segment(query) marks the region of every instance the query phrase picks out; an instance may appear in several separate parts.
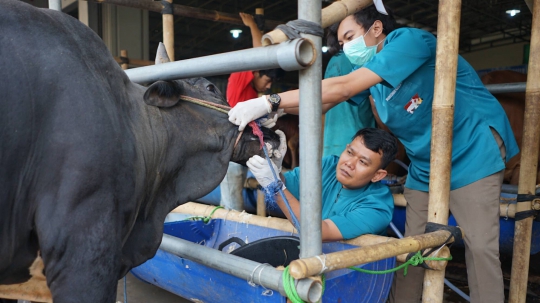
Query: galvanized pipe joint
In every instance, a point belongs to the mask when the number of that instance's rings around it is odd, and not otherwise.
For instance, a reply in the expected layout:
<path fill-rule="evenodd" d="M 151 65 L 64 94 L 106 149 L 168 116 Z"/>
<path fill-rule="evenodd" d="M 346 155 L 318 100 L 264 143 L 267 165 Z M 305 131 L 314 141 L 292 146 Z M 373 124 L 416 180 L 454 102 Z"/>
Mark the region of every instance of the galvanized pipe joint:
<path fill-rule="evenodd" d="M 132 82 L 139 83 L 149 83 L 161 80 L 172 80 L 184 78 L 202 77 L 226 74 L 239 71 L 260 70 L 279 68 L 289 71 L 303 69 L 311 65 L 315 60 L 316 56 L 316 52 L 314 47 L 310 41 L 305 39 L 295 39 L 280 44 L 271 46 L 254 48 L 201 57 L 144 67 L 130 69 L 125 71 Z"/>
<path fill-rule="evenodd" d="M 159 248 L 173 254 L 221 271 L 245 280 L 262 286 L 266 288 L 278 291 L 285 296 L 285 292 L 282 279 L 282 272 L 269 265 L 263 264 L 233 255 L 229 254 L 204 246 L 192 243 L 192 242 L 164 234 Z M 322 287 L 321 283 L 312 279 L 301 279 L 296 281 L 296 289 L 302 300 L 309 302 L 318 302 L 322 295 Z"/>

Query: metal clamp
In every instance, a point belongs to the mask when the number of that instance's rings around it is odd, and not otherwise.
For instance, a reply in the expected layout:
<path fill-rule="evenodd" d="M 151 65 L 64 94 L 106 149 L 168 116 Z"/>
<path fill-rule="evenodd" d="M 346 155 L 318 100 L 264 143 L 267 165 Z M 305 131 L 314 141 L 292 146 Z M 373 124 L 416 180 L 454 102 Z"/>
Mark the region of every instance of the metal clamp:
<path fill-rule="evenodd" d="M 314 256 L 320 261 L 322 265 L 322 269 L 321 270 L 318 274 L 319 275 L 323 274 L 328 268 L 327 266 L 326 268 L 326 254 L 323 254 L 324 260 L 321 259 L 319 255 Z"/>

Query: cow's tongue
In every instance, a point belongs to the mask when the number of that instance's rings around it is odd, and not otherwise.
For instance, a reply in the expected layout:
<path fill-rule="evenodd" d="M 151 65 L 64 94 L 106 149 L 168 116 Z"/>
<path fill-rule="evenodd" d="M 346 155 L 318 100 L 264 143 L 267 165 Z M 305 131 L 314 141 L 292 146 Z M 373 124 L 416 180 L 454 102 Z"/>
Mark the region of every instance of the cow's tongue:
<path fill-rule="evenodd" d="M 260 128 L 260 127 L 256 121 L 251 121 L 249 124 L 249 126 L 251 126 L 254 136 L 255 135 L 259 138 L 260 144 L 260 149 L 264 148 L 263 147 L 264 142 L 263 139 L 263 134 L 261 129 Z"/>

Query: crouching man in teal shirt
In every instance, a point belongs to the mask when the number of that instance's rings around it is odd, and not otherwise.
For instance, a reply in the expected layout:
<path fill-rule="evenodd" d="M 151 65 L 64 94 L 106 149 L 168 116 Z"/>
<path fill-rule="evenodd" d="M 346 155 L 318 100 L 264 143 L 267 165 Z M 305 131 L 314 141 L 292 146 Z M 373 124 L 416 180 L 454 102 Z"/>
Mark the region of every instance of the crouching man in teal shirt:
<path fill-rule="evenodd" d="M 384 169 L 395 157 L 397 152 L 397 143 L 395 137 L 381 129 L 371 128 L 365 128 L 358 131 L 339 157 L 333 155 L 322 158 L 322 241 L 334 241 L 354 238 L 364 234 L 384 234 L 392 218 L 394 203 L 392 195 L 388 187 L 378 182 L 385 177 L 387 173 Z M 280 175 L 285 187 L 284 193 L 295 216 L 300 219 L 299 186 L 299 167 Z M 247 163 L 258 182 L 264 187 L 273 182 L 273 177 L 267 160 L 254 155 Z M 286 151 L 286 145 L 279 147 L 280 152 L 272 164 L 277 173 L 281 168 L 280 158 Z M 276 198 L 279 207 L 291 222 L 292 218 L 279 193 Z"/>

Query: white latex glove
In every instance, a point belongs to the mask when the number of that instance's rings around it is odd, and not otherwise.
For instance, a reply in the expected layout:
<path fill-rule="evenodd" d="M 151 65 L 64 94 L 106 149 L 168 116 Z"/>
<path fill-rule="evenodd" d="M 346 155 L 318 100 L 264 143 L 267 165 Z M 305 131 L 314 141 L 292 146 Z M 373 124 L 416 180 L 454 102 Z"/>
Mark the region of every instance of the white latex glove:
<path fill-rule="evenodd" d="M 271 128 L 275 126 L 277 122 L 278 118 L 279 118 L 286 114 L 283 109 L 278 109 L 277 111 L 269 113 L 266 118 L 262 118 L 259 120 L 262 127 Z"/>
<path fill-rule="evenodd" d="M 267 160 L 257 155 L 250 158 L 247 162 L 247 165 L 261 186 L 264 188 L 268 187 L 272 182 L 276 181 Z M 278 179 L 279 177 L 279 173 L 277 168 L 275 164 L 271 161 L 271 162 Z M 285 189 L 284 185 L 282 189 Z"/>
<path fill-rule="evenodd" d="M 280 144 L 277 150 L 272 151 L 272 155 L 271 159 L 279 170 L 281 173 L 282 163 L 285 155 L 287 151 L 287 143 L 285 134 L 280 130 L 276 130 L 275 133 L 279 135 L 280 139 Z"/>
<path fill-rule="evenodd" d="M 276 112 L 270 112 L 272 113 L 268 114 L 266 118 L 262 118 L 259 120 L 262 127 L 271 128 L 275 126 L 278 118 L 278 116 Z"/>
<path fill-rule="evenodd" d="M 261 97 L 237 103 L 236 106 L 231 109 L 228 114 L 229 116 L 229 121 L 239 126 L 239 131 L 242 131 L 248 123 L 267 114 L 271 112 L 272 108 L 270 103 L 267 100 L 266 96 L 261 96 Z"/>

